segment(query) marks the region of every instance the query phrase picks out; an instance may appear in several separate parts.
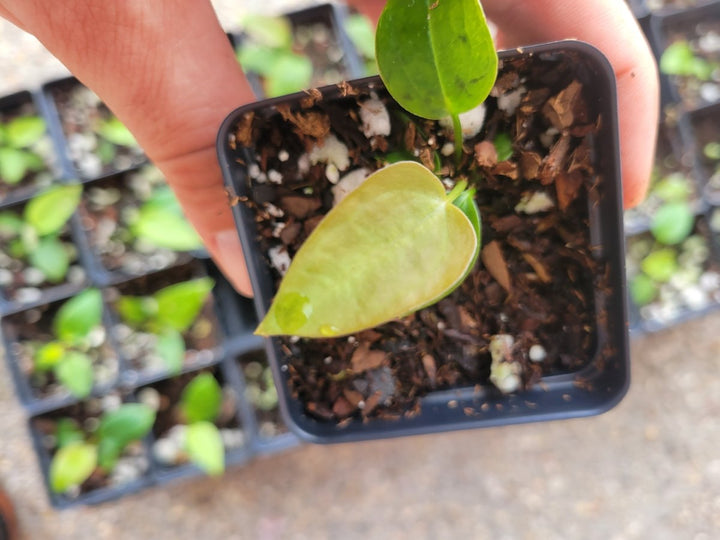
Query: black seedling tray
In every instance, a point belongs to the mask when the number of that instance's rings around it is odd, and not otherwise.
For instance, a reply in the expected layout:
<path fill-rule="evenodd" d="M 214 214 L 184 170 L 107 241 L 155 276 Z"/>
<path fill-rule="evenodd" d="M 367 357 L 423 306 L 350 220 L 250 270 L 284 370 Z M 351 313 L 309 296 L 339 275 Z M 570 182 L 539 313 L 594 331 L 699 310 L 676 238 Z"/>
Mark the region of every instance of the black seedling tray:
<path fill-rule="evenodd" d="M 594 93 L 590 100 L 604 119 L 602 132 L 597 136 L 596 162 L 604 196 L 591 205 L 591 239 L 598 249 L 597 253 L 609 262 L 610 296 L 596 295 L 597 317 L 604 316 L 615 322 L 606 335 L 601 329 L 595 358 L 588 359 L 588 367 L 579 373 L 544 378 L 541 387 L 515 395 L 503 396 L 491 388 L 468 388 L 433 393 L 422 399 L 421 413 L 412 418 L 355 422 L 340 427 L 335 423 L 319 421 L 306 413 L 298 400 L 290 394 L 284 357 L 277 339 L 267 340 L 267 349 L 276 379 L 282 407 L 288 425 L 303 439 L 314 442 L 343 442 L 553 419 L 597 414 L 615 405 L 626 392 L 629 376 L 624 273 L 619 162 L 617 158 L 617 133 L 614 77 L 607 61 L 594 49 L 584 44 L 567 42 L 561 45 L 579 56 L 582 66 L 577 75 L 585 81 Z M 225 120 L 218 137 L 218 152 L 227 187 L 232 196 L 251 197 L 246 167 L 239 164 L 254 162 L 251 149 L 231 149 L 228 140 L 238 121 L 250 110 L 258 114 L 280 104 L 297 104 L 304 94 L 297 94 L 239 108 Z M 255 303 L 260 319 L 266 313 L 275 292 L 268 265 L 259 253 L 253 214 L 244 204 L 236 204 L 233 208 L 255 293 Z M 528 55 L 540 58 L 554 55 L 556 44 L 525 48 Z M 353 89 L 382 88 L 382 82 L 377 76 L 351 82 Z M 332 86 L 321 89 L 324 104 L 340 95 L 340 89 Z M 599 361 L 604 348 L 610 348 L 615 352 L 604 361 Z M 509 59 L 518 54 L 514 51 L 501 53 L 501 59 Z M 588 384 L 578 385 L 578 380 L 583 380 Z"/>

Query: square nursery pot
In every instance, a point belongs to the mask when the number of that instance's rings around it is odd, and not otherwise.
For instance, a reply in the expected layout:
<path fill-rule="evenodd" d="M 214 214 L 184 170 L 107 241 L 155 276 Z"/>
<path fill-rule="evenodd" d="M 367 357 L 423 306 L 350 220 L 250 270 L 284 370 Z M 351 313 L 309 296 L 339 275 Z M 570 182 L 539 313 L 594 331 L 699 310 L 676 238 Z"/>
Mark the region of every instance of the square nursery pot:
<path fill-rule="evenodd" d="M 460 288 L 443 301 L 414 315 L 349 337 L 318 340 L 274 338 L 265 342 L 286 422 L 301 438 L 316 442 L 342 442 L 598 414 L 614 406 L 625 393 L 629 380 L 628 346 L 615 83 L 610 65 L 596 49 L 573 41 L 502 52 L 498 82 L 486 105 L 485 123 L 475 135 L 468 134 L 461 168 L 482 175 L 476 199 L 483 219 L 482 259 Z M 218 151 L 253 284 L 258 315 L 263 318 L 293 253 L 332 205 L 336 193 L 400 153 L 448 176 L 455 164 L 450 135 L 438 122 L 416 118 L 404 111 L 388 96 L 379 77 L 373 77 L 249 105 L 233 112 L 222 125 L 218 138 Z M 389 136 L 357 123 L 364 103 L 391 121 Z M 501 131 L 514 139 L 506 160 L 499 162 L 488 147 Z M 344 148 L 350 164 L 330 165 L 317 149 L 324 146 Z M 491 343 L 497 358 L 491 383 Z"/>
<path fill-rule="evenodd" d="M 49 186 L 59 175 L 59 165 L 52 139 L 46 125 L 43 134 L 37 133 L 33 136 L 27 136 L 31 132 L 28 128 L 21 130 L 25 136 L 11 140 L 7 137 L 0 144 L 0 153 L 21 153 L 35 162 L 31 167 L 17 171 L 6 171 L 5 167 L 0 164 L 0 207 L 30 198 L 34 194 L 40 189 Z M 4 129 L 9 125 L 23 118 L 34 117 L 41 118 L 44 124 L 45 120 L 31 93 L 27 91 L 23 91 L 0 98 L 0 128 Z M 0 163 L 8 157 L 0 156 Z"/>

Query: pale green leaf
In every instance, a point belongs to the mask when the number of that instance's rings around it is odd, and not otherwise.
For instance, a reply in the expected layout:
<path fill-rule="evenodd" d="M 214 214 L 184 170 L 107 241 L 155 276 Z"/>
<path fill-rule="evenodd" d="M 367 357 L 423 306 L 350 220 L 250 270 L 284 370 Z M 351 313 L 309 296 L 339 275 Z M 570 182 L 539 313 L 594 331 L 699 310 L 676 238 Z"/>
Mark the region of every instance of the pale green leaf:
<path fill-rule="evenodd" d="M 44 120 L 37 116 L 26 116 L 15 118 L 6 125 L 6 140 L 8 145 L 17 148 L 25 148 L 37 142 L 46 132 L 46 126 Z"/>
<path fill-rule="evenodd" d="M 643 306 L 648 304 L 654 300 L 658 292 L 658 288 L 654 281 L 647 275 L 640 273 L 631 280 L 629 284 L 630 293 L 634 303 L 638 306 Z"/>
<path fill-rule="evenodd" d="M 101 122 L 98 126 L 96 131 L 101 137 L 114 144 L 120 146 L 133 147 L 138 146 L 137 141 L 127 127 L 115 116 L 111 116 L 111 117 Z"/>
<path fill-rule="evenodd" d="M 0 211 L 0 238 L 8 239 L 16 237 L 20 235 L 23 227 L 23 220 L 15 213 L 11 211 Z"/>
<path fill-rule="evenodd" d="M 280 57 L 284 54 L 283 50 L 272 48 L 247 40 L 241 44 L 236 53 L 236 57 L 245 72 L 253 72 L 264 76 L 268 74 L 271 68 Z"/>
<path fill-rule="evenodd" d="M 290 49 L 292 42 L 292 32 L 290 23 L 288 19 L 284 17 L 270 16 L 252 13 L 245 16 L 241 22 L 242 28 L 248 39 L 258 44 L 268 47 Z"/>
<path fill-rule="evenodd" d="M 96 446 L 78 441 L 59 448 L 53 457 L 50 465 L 49 476 L 51 490 L 56 493 L 62 493 L 73 487 L 81 484 L 90 477 L 97 464 L 98 451 Z"/>
<path fill-rule="evenodd" d="M 24 151 L 18 149 L 6 147 L 0 147 L 0 181 L 12 185 L 19 183 L 25 176 L 29 170 L 28 161 Z"/>
<path fill-rule="evenodd" d="M 134 235 L 160 248 L 170 249 L 176 251 L 188 251 L 201 248 L 203 244 L 201 238 L 183 215 L 170 208 L 166 208 L 154 206 L 142 206 L 139 212 L 137 219 L 132 225 L 132 231 Z"/>
<path fill-rule="evenodd" d="M 215 425 L 209 422 L 203 421 L 187 426 L 185 436 L 185 449 L 191 461 L 194 463 L 208 475 L 219 475 L 223 473 L 225 465 L 225 450 L 219 430 Z"/>
<path fill-rule="evenodd" d="M 478 0 L 437 1 L 433 0 L 388 0 L 378 23 L 376 38 L 377 60 L 380 74 L 389 92 L 404 108 L 416 115 L 432 119 L 459 114 L 475 107 L 485 100 L 492 88 L 497 75 L 498 58 L 483 11 Z"/>
<path fill-rule="evenodd" d="M 448 197 L 440 180 L 424 167 L 414 162 L 400 162 L 377 171 L 326 215 L 297 253 L 266 316 L 256 331 L 260 335 L 295 335 L 307 337 L 328 337 L 346 334 L 369 328 L 407 314 L 442 298 L 460 282 L 474 261 L 479 241 L 471 221 Z"/>
<path fill-rule="evenodd" d="M 53 321 L 53 330 L 56 336 L 63 342 L 73 344 L 84 339 L 92 329 L 102 324 L 102 317 L 103 307 L 102 296 L 99 290 L 91 288 L 81 292 L 63 304 L 58 311 Z"/>
<path fill-rule="evenodd" d="M 70 263 L 69 257 L 66 248 L 60 240 L 53 236 L 49 236 L 40 239 L 35 247 L 28 252 L 28 258 L 30 263 L 36 268 L 42 271 L 49 282 L 53 283 L 58 283 L 64 280 Z"/>
<path fill-rule="evenodd" d="M 666 245 L 674 245 L 679 243 L 689 236 L 693 229 L 695 220 L 694 215 L 690 206 L 687 202 L 671 202 L 665 204 L 659 208 L 653 217 L 651 224 L 651 231 L 654 237 L 660 242 Z"/>
<path fill-rule="evenodd" d="M 311 84 L 313 70 L 311 61 L 307 57 L 289 52 L 280 56 L 276 60 L 270 67 L 266 75 L 266 82 L 265 86 L 268 97 L 274 97 L 288 94 L 308 88 Z"/>
<path fill-rule="evenodd" d="M 168 326 L 178 331 L 183 332 L 192 325 L 199 314 L 214 285 L 212 278 L 204 277 L 169 286 L 159 291 L 153 296 L 157 303 L 158 309 L 156 320 L 161 326 Z"/>
<path fill-rule="evenodd" d="M 78 184 L 56 186 L 38 195 L 29 201 L 24 210 L 24 220 L 36 230 L 38 235 L 43 236 L 57 232 L 64 226 L 79 204 L 83 188 Z"/>
<path fill-rule="evenodd" d="M 61 342 L 53 341 L 43 345 L 35 351 L 33 358 L 34 368 L 36 372 L 44 372 L 54 368 L 64 357 L 66 350 L 65 346 Z"/>
<path fill-rule="evenodd" d="M 678 268 L 677 255 L 675 251 L 671 248 L 663 248 L 654 251 L 644 258 L 641 263 L 641 268 L 644 273 L 656 282 L 664 283 L 670 280 L 675 272 Z"/>
<path fill-rule="evenodd" d="M 157 337 L 156 350 L 158 354 L 163 360 L 167 369 L 170 374 L 176 374 L 181 371 L 185 357 L 186 349 L 185 342 L 181 333 L 174 329 L 170 328 L 165 328 Z"/>
<path fill-rule="evenodd" d="M 360 54 L 368 58 L 375 58 L 375 33 L 373 25 L 369 18 L 361 14 L 352 14 L 347 17 L 344 22 L 344 28 L 353 44 Z"/>
<path fill-rule="evenodd" d="M 219 384 L 215 378 L 211 373 L 201 373 L 194 378 L 184 389 L 180 401 L 180 409 L 189 424 L 201 421 L 214 421 L 220 410 L 222 402 L 222 390 Z"/>
<path fill-rule="evenodd" d="M 63 386 L 69 390 L 72 395 L 80 399 L 87 397 L 92 390 L 94 377 L 92 362 L 89 356 L 83 353 L 76 351 L 68 351 L 63 358 L 55 367 L 54 372 L 58 380 Z"/>

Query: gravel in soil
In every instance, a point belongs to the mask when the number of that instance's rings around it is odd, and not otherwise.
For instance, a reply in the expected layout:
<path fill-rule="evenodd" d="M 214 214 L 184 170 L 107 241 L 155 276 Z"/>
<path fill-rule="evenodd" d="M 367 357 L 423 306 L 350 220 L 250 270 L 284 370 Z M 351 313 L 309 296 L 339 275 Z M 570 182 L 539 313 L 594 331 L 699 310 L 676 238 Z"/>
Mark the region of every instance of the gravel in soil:
<path fill-rule="evenodd" d="M 262 350 L 241 355 L 237 360 L 237 364 L 243 375 L 245 383 L 245 397 L 252 404 L 258 424 L 259 435 L 263 438 L 271 438 L 288 431 L 281 418 L 279 409 L 277 393 L 266 354 Z"/>
<path fill-rule="evenodd" d="M 249 200 L 240 202 L 254 210 L 260 249 L 278 284 L 293 255 L 344 190 L 398 155 L 417 160 L 438 173 L 449 188 L 462 176 L 478 187 L 476 199 L 483 219 L 482 260 L 459 289 L 436 305 L 397 321 L 348 337 L 318 340 L 280 339 L 291 392 L 313 416 L 335 422 L 418 413 L 419 397 L 435 390 L 489 384 L 492 342 L 499 336 L 508 336 L 502 363 L 512 365 L 515 388 L 502 387 L 507 392 L 536 384 L 543 375 L 576 371 L 591 357 L 597 340 L 593 286 L 604 290 L 603 263 L 593 257 L 589 239 L 588 206 L 599 197 L 589 143 L 603 120 L 594 116 L 585 98 L 588 92 L 570 71 L 573 58 L 547 59 L 548 72 L 532 59 L 504 65 L 481 121 L 468 123 L 462 163 L 455 165 L 451 135 L 441 122 L 422 120 L 398 109 L 383 90 L 360 90 L 341 84 L 342 100 L 324 101 L 319 92 L 310 92 L 298 107 L 280 105 L 267 114 L 247 115 L 238 125 L 229 145 L 257 147 L 256 161 L 248 163 Z M 502 133 L 513 139 L 510 155 L 499 158 L 493 141 Z M 540 361 L 531 361 L 529 351 L 534 347 Z"/>

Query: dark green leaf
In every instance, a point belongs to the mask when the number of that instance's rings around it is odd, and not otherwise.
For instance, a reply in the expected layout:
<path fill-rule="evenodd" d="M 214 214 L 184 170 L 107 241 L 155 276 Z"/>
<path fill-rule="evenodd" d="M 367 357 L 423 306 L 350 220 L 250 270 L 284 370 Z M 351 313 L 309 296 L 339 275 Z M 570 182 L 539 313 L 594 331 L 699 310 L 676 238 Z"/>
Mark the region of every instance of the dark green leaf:
<path fill-rule="evenodd" d="M 58 447 L 61 448 L 72 443 L 83 442 L 85 439 L 85 435 L 75 420 L 68 418 L 60 418 L 56 424 L 55 435 Z"/>
<path fill-rule="evenodd" d="M 18 184 L 26 175 L 29 169 L 25 151 L 13 148 L 3 147 L 0 150 L 0 181 L 10 185 Z"/>
<path fill-rule="evenodd" d="M 500 132 L 495 138 L 493 142 L 496 149 L 498 161 L 505 161 L 511 158 L 513 154 L 512 140 L 510 136 L 504 132 Z"/>
<path fill-rule="evenodd" d="M 388 0 L 378 23 L 376 38 L 377 61 L 381 76 L 390 93 L 407 110 L 419 116 L 432 119 L 459 114 L 473 108 L 485 100 L 492 88 L 497 75 L 498 58 L 480 3 L 476 0 L 435 1 L 431 0 Z"/>
<path fill-rule="evenodd" d="M 77 441 L 59 448 L 53 457 L 50 465 L 49 476 L 51 490 L 56 493 L 62 493 L 73 487 L 81 484 L 90 477 L 97 464 L 98 451 L 96 446 Z"/>
<path fill-rule="evenodd" d="M 56 336 L 63 342 L 73 344 L 85 339 L 90 331 L 101 324 L 103 307 L 102 296 L 99 290 L 91 288 L 81 292 L 63 304 L 58 311 L 53 321 L 53 330 Z"/>
<path fill-rule="evenodd" d="M 651 231 L 654 237 L 660 242 L 666 245 L 674 245 L 683 241 L 692 232 L 694 225 L 694 216 L 692 210 L 687 202 L 672 202 L 665 204 L 659 208 L 652 220 L 651 227 Z"/>
<path fill-rule="evenodd" d="M 117 459 L 124 448 L 133 441 L 142 439 L 150 430 L 155 420 L 156 412 L 146 405 L 137 403 L 126 403 L 116 410 L 105 413 L 101 419 L 97 434 L 100 442 L 98 464 L 105 470 L 112 470 Z"/>
<path fill-rule="evenodd" d="M 185 437 L 185 448 L 191 461 L 197 465 L 208 475 L 218 475 L 222 474 L 224 470 L 225 454 L 224 447 L 220 433 L 217 427 L 212 423 L 203 421 L 187 426 Z"/>
<path fill-rule="evenodd" d="M 43 345 L 35 352 L 33 360 L 35 372 L 44 372 L 54 368 L 63 358 L 65 356 L 66 350 L 65 346 L 61 343 L 56 341 L 52 341 Z"/>
<path fill-rule="evenodd" d="M 25 116 L 16 118 L 6 125 L 6 140 L 8 145 L 17 148 L 25 148 L 37 142 L 46 133 L 46 126 L 44 120 L 37 116 Z"/>
<path fill-rule="evenodd" d="M 87 397 L 92 390 L 94 377 L 92 362 L 90 358 L 85 354 L 77 351 L 68 351 L 60 362 L 55 367 L 54 372 L 57 378 L 62 385 L 69 390 L 72 395 L 80 399 Z"/>
<path fill-rule="evenodd" d="M 134 147 L 138 146 L 137 142 L 132 134 L 124 124 L 119 119 L 114 116 L 112 116 L 100 123 L 96 130 L 99 135 L 108 141 L 119 146 Z"/>
<path fill-rule="evenodd" d="M 222 389 L 213 375 L 209 373 L 201 373 L 194 378 L 184 389 L 181 398 L 180 405 L 180 409 L 189 424 L 202 421 L 214 421 L 220 410 L 222 403 Z"/>
<path fill-rule="evenodd" d="M 157 302 L 158 309 L 157 316 L 157 322 L 163 326 L 168 326 L 182 333 L 189 328 L 198 316 L 214 285 L 212 278 L 204 277 L 169 286 L 155 293 L 154 298 Z"/>
<path fill-rule="evenodd" d="M 462 211 L 451 203 L 455 196 L 448 196 L 440 180 L 426 168 L 414 162 L 400 162 L 375 172 L 328 213 L 298 251 L 265 318 L 255 332 L 261 335 L 297 335 L 305 337 L 330 337 L 359 331 L 407 314 L 442 298 L 460 282 L 474 262 L 479 242 L 472 223 Z"/>
<path fill-rule="evenodd" d="M 181 333 L 174 329 L 170 328 L 166 328 L 157 337 L 156 349 L 158 354 L 163 360 L 170 374 L 176 374 L 180 372 L 182 368 L 185 356 L 186 349 L 184 340 Z"/>
<path fill-rule="evenodd" d="M 49 236 L 40 239 L 35 247 L 28 252 L 28 258 L 30 263 L 36 268 L 42 271 L 49 282 L 58 283 L 64 280 L 70 263 L 69 257 L 66 248 L 60 240 L 53 236 Z"/>
<path fill-rule="evenodd" d="M 24 210 L 24 218 L 27 223 L 34 227 L 40 237 L 60 231 L 78 206 L 83 188 L 78 184 L 56 186 L 38 195 L 29 201 Z"/>

